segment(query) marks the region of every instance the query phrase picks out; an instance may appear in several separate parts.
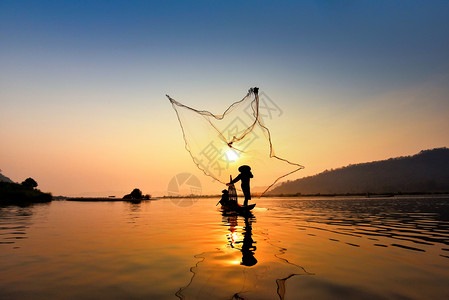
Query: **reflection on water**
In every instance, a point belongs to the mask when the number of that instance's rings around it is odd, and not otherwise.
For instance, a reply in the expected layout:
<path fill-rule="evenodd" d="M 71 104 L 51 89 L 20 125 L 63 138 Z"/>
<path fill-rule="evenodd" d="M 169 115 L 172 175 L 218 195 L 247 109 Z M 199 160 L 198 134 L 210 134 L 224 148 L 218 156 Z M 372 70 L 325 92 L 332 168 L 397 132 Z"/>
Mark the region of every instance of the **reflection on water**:
<path fill-rule="evenodd" d="M 299 229 L 313 228 L 317 230 L 328 231 L 342 236 L 367 237 L 371 240 L 378 241 L 380 237 L 386 237 L 398 241 L 390 244 L 374 243 L 374 246 L 383 247 L 393 246 L 416 251 L 427 251 L 421 245 L 430 245 L 440 244 L 449 245 L 449 207 L 447 199 L 441 198 L 427 199 L 423 198 L 411 199 L 400 199 L 379 198 L 377 199 L 356 199 L 352 200 L 342 199 L 306 201 L 293 201 L 283 202 L 280 208 L 289 212 L 282 218 L 288 220 L 295 219 Z M 357 247 L 360 245 L 351 243 L 349 244 Z M 332 239 L 337 242 L 341 239 Z M 442 253 L 441 256 L 449 257 Z M 321 224 L 330 225 L 325 227 Z"/>
<path fill-rule="evenodd" d="M 12 205 L 0 206 L 0 245 L 12 244 L 16 244 L 17 240 L 27 239 L 27 230 L 32 224 L 33 207 L 40 206 L 47 206 L 49 203 L 41 203 L 37 204 L 26 204 L 18 206 Z M 20 246 L 15 246 L 12 248 L 16 249 L 20 248 Z"/>
<path fill-rule="evenodd" d="M 239 214 L 222 209 L 222 225 L 228 229 L 226 236 L 227 242 L 224 248 L 219 248 L 215 250 L 194 255 L 197 261 L 190 269 L 192 276 L 187 285 L 180 288 L 175 295 L 180 299 L 274 299 L 285 299 L 286 287 L 286 281 L 297 275 L 315 275 L 306 271 L 303 267 L 293 263 L 282 257 L 288 249 L 273 244 L 268 236 L 261 234 L 261 242 L 266 259 L 257 266 L 258 262 L 256 258 L 257 243 L 253 234 L 253 225 L 256 221 L 256 217 L 251 213 Z"/>
<path fill-rule="evenodd" d="M 146 201 L 140 203 L 120 202 L 67 202 L 61 201 L 24 207 L 10 206 L 0 207 L 0 299 L 272 299 L 449 299 L 447 285 L 449 274 L 449 197 L 410 198 L 323 198 L 319 199 L 265 198 L 257 200 L 257 207 L 247 216 L 220 211 L 215 206 L 217 199 L 198 199 L 194 205 L 182 207 L 173 204 L 170 200 Z"/>
<path fill-rule="evenodd" d="M 229 226 L 229 232 L 230 232 L 227 236 L 229 243 L 228 242 L 229 247 L 234 248 L 240 250 L 242 254 L 241 265 L 248 266 L 252 266 L 256 264 L 257 260 L 255 257 L 256 243 L 253 239 L 252 234 L 252 223 L 256 221 L 255 217 L 252 213 L 248 213 L 243 215 L 244 223 L 245 225 L 242 230 L 242 235 L 239 235 L 236 229 L 238 225 L 238 214 L 230 212 L 223 210 L 221 215 L 223 216 L 222 221 L 224 224 Z"/>
<path fill-rule="evenodd" d="M 133 224 L 136 226 L 139 224 L 139 219 L 141 216 L 142 209 L 142 205 L 141 201 L 128 201 L 130 202 L 125 202 L 127 206 L 127 211 L 124 213 L 126 214 L 128 219 L 128 223 Z"/>

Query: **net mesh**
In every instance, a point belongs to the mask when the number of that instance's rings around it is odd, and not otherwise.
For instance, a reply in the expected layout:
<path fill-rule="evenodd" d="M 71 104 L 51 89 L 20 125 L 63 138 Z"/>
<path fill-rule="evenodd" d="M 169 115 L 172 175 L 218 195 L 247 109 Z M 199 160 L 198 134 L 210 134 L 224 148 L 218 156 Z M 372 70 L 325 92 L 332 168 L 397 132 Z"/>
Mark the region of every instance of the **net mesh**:
<path fill-rule="evenodd" d="M 251 88 L 243 99 L 234 103 L 227 108 L 223 114 L 217 115 L 205 110 L 198 110 L 185 105 L 166 95 L 176 113 L 182 131 L 185 147 L 197 168 L 206 175 L 221 183 L 226 184 L 230 174 L 238 175 L 238 167 L 242 165 L 250 165 L 258 186 L 263 186 L 255 195 L 260 197 L 272 187 L 281 179 L 304 168 L 302 165 L 290 161 L 275 154 L 270 132 L 263 122 L 264 115 L 260 114 L 260 104 L 258 88 Z"/>
<path fill-rule="evenodd" d="M 229 201 L 237 203 L 238 202 L 236 189 L 233 183 L 228 186 L 228 193 Z M 230 178 L 230 181 L 232 181 L 232 175 Z"/>

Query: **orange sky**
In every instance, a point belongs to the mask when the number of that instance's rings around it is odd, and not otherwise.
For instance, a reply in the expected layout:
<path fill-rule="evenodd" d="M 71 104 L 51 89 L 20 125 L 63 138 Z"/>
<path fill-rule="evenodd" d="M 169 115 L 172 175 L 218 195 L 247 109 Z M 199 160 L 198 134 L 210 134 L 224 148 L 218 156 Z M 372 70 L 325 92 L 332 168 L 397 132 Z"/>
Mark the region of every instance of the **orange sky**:
<path fill-rule="evenodd" d="M 219 193 L 221 186 L 211 185 L 211 180 L 196 169 L 184 147 L 181 130 L 171 105 L 161 96 L 161 104 L 155 112 L 151 107 L 151 99 L 141 109 L 131 104 L 115 107 L 107 106 L 95 109 L 88 103 L 76 105 L 76 109 L 66 109 L 62 107 L 37 107 L 21 106 L 15 113 L 2 117 L 2 124 L 9 129 L 1 132 L 1 141 L 8 141 L 1 146 L 2 172 L 17 182 L 31 176 L 37 180 L 42 190 L 50 191 L 57 195 L 122 195 L 137 186 L 146 193 L 165 194 L 169 180 L 178 173 L 189 172 L 197 176 L 203 184 L 204 192 Z M 384 159 L 396 156 L 411 155 L 428 148 L 447 146 L 449 128 L 444 109 L 448 90 L 430 83 L 419 87 L 386 93 L 350 107 L 344 107 L 336 100 L 332 107 L 319 105 L 319 99 L 305 99 L 299 95 L 270 94 L 270 99 L 280 99 L 276 102 L 282 109 L 282 115 L 268 121 L 277 154 L 307 167 L 287 179 L 294 179 L 353 163 Z M 220 99 L 220 103 L 230 103 L 241 97 L 241 92 L 232 99 Z M 421 97 L 432 95 L 426 102 L 422 102 Z M 254 187 L 258 185 L 256 177 L 253 182 Z M 206 98 L 201 102 L 208 104 Z M 297 101 L 291 101 L 295 97 Z"/>

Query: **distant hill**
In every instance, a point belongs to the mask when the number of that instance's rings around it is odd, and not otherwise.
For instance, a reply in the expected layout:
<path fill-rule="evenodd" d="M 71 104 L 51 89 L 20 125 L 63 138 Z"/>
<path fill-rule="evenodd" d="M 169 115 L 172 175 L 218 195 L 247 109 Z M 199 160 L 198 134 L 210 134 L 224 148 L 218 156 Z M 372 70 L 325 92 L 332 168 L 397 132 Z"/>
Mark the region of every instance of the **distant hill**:
<path fill-rule="evenodd" d="M 412 156 L 393 158 L 386 160 L 351 165 L 333 170 L 328 170 L 316 175 L 302 178 L 297 180 L 284 182 L 272 190 L 269 194 L 319 194 L 374 193 L 397 193 L 434 192 L 449 192 L 449 148 L 435 148 L 437 149 L 425 150 Z"/>
<path fill-rule="evenodd" d="M 4 182 L 13 183 L 13 181 L 9 178 L 0 173 L 0 182 Z"/>

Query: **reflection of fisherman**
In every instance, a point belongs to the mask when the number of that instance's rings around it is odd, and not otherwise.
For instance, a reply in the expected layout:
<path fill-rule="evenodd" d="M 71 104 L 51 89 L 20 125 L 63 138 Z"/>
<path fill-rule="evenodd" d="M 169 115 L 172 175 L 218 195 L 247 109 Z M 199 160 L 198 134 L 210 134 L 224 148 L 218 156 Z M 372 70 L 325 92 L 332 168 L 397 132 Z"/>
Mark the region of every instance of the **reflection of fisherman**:
<path fill-rule="evenodd" d="M 250 179 L 253 178 L 253 174 L 251 173 L 251 169 L 248 165 L 243 165 L 238 168 L 240 174 L 233 180 L 228 184 L 233 184 L 241 180 L 241 186 L 243 193 L 245 197 L 244 204 L 242 205 L 246 206 L 248 205 L 248 201 L 251 200 L 250 187 Z"/>
<path fill-rule="evenodd" d="M 253 239 L 252 234 L 252 224 L 255 219 L 254 215 L 250 214 L 244 216 L 244 220 L 245 224 L 243 228 L 243 239 L 238 239 L 239 235 L 236 235 L 236 229 L 240 227 L 238 227 L 238 216 L 235 214 L 228 214 L 223 211 L 222 213 L 223 219 L 223 223 L 230 226 L 228 227 L 230 232 L 227 236 L 228 241 L 231 248 L 235 248 L 240 250 L 242 254 L 241 265 L 248 266 L 252 266 L 256 265 L 258 261 L 255 257 L 256 245 L 257 242 Z M 241 245 L 240 247 L 237 245 Z"/>
<path fill-rule="evenodd" d="M 244 233 L 243 244 L 241 249 L 242 255 L 242 259 L 241 264 L 247 266 L 252 266 L 256 264 L 257 260 L 254 256 L 256 248 L 255 243 L 255 242 L 252 237 L 252 219 L 247 216 L 245 216 L 245 222 Z"/>

